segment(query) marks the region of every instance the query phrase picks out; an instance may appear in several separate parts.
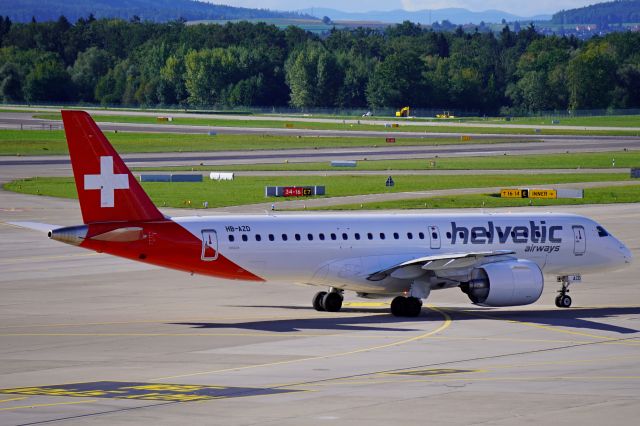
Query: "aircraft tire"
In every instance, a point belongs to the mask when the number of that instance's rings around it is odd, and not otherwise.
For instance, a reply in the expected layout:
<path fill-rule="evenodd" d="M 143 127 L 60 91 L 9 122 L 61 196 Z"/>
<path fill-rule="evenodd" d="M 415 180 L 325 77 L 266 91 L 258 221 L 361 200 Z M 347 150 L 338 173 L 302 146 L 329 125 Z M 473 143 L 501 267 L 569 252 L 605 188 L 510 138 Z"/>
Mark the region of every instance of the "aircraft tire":
<path fill-rule="evenodd" d="M 571 306 L 572 302 L 571 296 L 565 295 L 560 297 L 559 299 L 560 307 L 564 308 L 568 308 Z"/>
<path fill-rule="evenodd" d="M 406 311 L 405 315 L 408 317 L 416 317 L 420 315 L 422 307 L 422 301 L 419 299 L 414 297 L 410 297 L 406 299 L 406 305 L 405 309 Z"/>
<path fill-rule="evenodd" d="M 312 304 L 314 309 L 317 311 L 325 311 L 324 305 L 323 304 L 323 300 L 327 293 L 328 292 L 320 291 L 314 295 Z"/>
<path fill-rule="evenodd" d="M 339 293 L 335 292 L 329 292 L 324 296 L 322 300 L 322 304 L 325 310 L 329 312 L 339 312 L 342 306 L 343 298 Z"/>
<path fill-rule="evenodd" d="M 392 316 L 401 317 L 406 316 L 407 298 L 402 296 L 398 296 L 392 300 L 390 307 Z"/>

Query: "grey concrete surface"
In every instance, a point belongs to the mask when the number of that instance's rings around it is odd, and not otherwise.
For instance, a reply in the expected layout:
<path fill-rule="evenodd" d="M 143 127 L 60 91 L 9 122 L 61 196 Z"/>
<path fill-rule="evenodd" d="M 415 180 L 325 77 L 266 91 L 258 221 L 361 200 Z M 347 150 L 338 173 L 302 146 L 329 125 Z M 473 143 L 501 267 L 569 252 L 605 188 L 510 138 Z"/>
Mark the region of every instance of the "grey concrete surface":
<path fill-rule="evenodd" d="M 560 425 L 629 425 L 640 415 L 640 268 L 637 261 L 624 271 L 582 277 L 585 281 L 572 287 L 573 308 L 561 311 L 552 304 L 558 286 L 550 276 L 541 300 L 528 307 L 494 309 L 474 307 L 459 290 L 434 291 L 419 319 L 399 319 L 389 316 L 383 303 L 363 304 L 348 293 L 346 309 L 336 314 L 314 312 L 309 303 L 316 289 L 280 282 L 261 284 L 222 281 L 154 268 L 60 244 L 39 233 L 10 226 L 7 221 L 29 220 L 64 225 L 78 224 L 82 221 L 75 201 L 21 195 L 0 191 L 0 389 L 23 388 L 0 394 L 0 425 L 45 424 L 86 425 L 323 425 L 422 424 L 473 425 L 553 424 Z M 640 231 L 637 205 L 555 208 L 594 217 L 628 245 L 637 259 L 640 254 Z M 106 390 L 108 381 L 124 382 L 160 399 L 147 400 L 125 393 L 111 399 L 94 392 L 71 396 L 32 387 L 92 382 Z M 187 388 L 166 385 L 215 385 L 222 398 L 193 402 L 166 401 L 166 390 L 183 395 Z"/>

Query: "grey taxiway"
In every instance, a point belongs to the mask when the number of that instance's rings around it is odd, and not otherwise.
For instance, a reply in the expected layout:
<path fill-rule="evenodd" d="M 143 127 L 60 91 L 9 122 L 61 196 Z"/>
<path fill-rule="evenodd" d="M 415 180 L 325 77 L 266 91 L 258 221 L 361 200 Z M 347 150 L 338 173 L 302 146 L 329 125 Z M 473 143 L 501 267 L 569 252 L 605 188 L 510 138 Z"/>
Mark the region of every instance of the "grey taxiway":
<path fill-rule="evenodd" d="M 384 303 L 362 301 L 348 295 L 345 310 L 336 314 L 314 312 L 309 303 L 316 289 L 279 282 L 263 284 L 222 281 L 164 270 L 59 244 L 41 233 L 12 226 L 8 222 L 33 221 L 64 225 L 82 223 L 76 201 L 0 192 L 0 424 L 165 424 L 284 425 L 457 424 L 507 425 L 528 423 L 628 425 L 640 412 L 640 294 L 638 261 L 620 272 L 591 275 L 571 288 L 575 307 L 558 310 L 553 303 L 557 284 L 550 278 L 538 303 L 524 307 L 495 309 L 474 307 L 459 290 L 433 292 L 420 318 L 400 319 L 390 316 Z M 592 216 L 625 242 L 637 258 L 640 252 L 637 204 L 556 208 Z M 185 214 L 176 210 L 165 210 L 169 214 Z"/>

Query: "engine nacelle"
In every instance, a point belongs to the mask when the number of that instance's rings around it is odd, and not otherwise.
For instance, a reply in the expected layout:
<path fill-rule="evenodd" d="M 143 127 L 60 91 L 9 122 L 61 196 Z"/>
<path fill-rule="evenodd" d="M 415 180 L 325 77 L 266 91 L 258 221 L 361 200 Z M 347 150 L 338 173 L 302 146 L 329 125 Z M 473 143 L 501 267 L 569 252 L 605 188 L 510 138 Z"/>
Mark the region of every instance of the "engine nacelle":
<path fill-rule="evenodd" d="M 474 304 L 497 307 L 506 306 L 526 305 L 536 302 L 541 295 L 544 285 L 543 275 L 538 265 L 531 261 L 521 259 L 486 264 L 472 271 L 470 282 L 460 286 Z"/>

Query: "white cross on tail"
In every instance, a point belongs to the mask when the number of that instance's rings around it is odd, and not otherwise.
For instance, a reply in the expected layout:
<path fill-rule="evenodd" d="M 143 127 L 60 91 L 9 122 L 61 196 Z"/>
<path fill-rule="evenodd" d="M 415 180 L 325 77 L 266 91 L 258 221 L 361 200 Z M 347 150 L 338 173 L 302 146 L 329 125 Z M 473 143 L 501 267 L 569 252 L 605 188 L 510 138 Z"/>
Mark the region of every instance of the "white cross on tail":
<path fill-rule="evenodd" d="M 113 169 L 113 156 L 100 156 L 100 174 L 96 175 L 84 175 L 84 190 L 92 190 L 99 189 L 101 192 L 101 207 L 115 207 L 114 194 L 116 189 L 129 189 L 129 179 L 128 174 L 114 174 Z"/>

